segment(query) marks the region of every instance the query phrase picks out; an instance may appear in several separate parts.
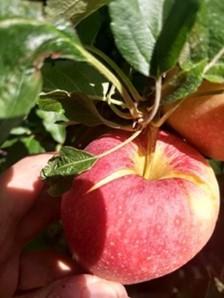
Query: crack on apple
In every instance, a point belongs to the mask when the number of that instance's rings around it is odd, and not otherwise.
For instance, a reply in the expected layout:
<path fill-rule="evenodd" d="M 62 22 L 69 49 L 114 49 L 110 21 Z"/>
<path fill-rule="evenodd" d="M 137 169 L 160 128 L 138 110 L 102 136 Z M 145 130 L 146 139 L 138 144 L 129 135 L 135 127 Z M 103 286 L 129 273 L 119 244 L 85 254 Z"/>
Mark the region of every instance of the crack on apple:
<path fill-rule="evenodd" d="M 161 177 L 149 178 L 145 178 L 146 180 L 154 180 L 171 179 L 175 178 L 182 179 L 186 181 L 188 181 L 198 186 L 202 189 L 207 189 L 206 193 L 210 194 L 210 199 L 214 202 L 212 203 L 216 202 L 217 194 L 217 189 L 214 188 L 209 185 L 201 178 L 195 175 L 192 175 L 192 173 L 186 174 L 176 171 L 171 171 L 171 172 L 165 175 L 159 176 Z M 105 185 L 115 180 L 128 175 L 136 175 L 136 171 L 137 170 L 133 169 L 123 168 L 125 169 L 121 169 L 102 179 L 96 183 L 89 189 L 88 189 L 86 193 L 89 193 L 100 188 Z M 144 177 L 142 175 L 138 175 L 140 176 Z"/>
<path fill-rule="evenodd" d="M 136 174 L 135 170 L 133 169 L 123 168 L 125 169 L 121 169 L 102 179 L 98 182 L 93 185 L 90 189 L 88 189 L 86 193 L 89 193 L 117 179 L 128 175 L 135 174 Z"/>

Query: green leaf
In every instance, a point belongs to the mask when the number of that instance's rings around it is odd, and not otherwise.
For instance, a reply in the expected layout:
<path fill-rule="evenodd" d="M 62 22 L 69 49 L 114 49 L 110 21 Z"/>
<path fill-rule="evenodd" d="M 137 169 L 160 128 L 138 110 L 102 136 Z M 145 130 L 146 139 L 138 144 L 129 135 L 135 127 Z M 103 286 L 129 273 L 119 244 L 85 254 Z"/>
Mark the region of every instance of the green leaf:
<path fill-rule="evenodd" d="M 65 142 L 66 137 L 66 133 L 65 124 L 59 124 L 56 122 L 63 122 L 67 120 L 63 114 L 62 113 L 45 111 L 41 110 L 37 110 L 36 112 L 39 117 L 43 120 L 43 124 L 47 132 L 49 132 L 52 137 L 57 143 L 62 144 Z"/>
<path fill-rule="evenodd" d="M 205 78 L 213 82 L 221 82 L 224 78 L 224 70 L 223 66 L 224 60 L 224 29 L 223 25 L 224 3 L 223 1 L 215 0 L 205 0 L 198 16 L 197 21 L 193 29 L 185 49 L 185 59 L 181 62 L 181 66 L 184 70 L 190 64 L 192 65 L 201 61 L 207 59 L 209 66 L 206 66 L 205 70 L 204 77 Z M 220 52 L 222 54 L 219 56 Z"/>
<path fill-rule="evenodd" d="M 0 43 L 0 128 L 2 132 L 0 139 L 1 143 L 7 136 L 9 131 L 21 121 L 29 112 L 36 102 L 41 90 L 42 82 L 40 70 L 44 59 L 50 56 L 53 58 L 61 57 L 81 61 L 85 60 L 82 54 L 81 45 L 78 39 L 74 34 L 67 30 L 61 31 L 50 24 L 26 19 L 16 18 L 11 18 L 7 19 L 0 19 L 0 38 L 5 41 Z"/>
<path fill-rule="evenodd" d="M 60 155 L 52 158 L 49 160 L 48 164 L 42 171 L 42 177 L 46 179 L 47 178 L 58 176 L 65 176 L 76 175 L 81 173 L 89 169 L 94 165 L 97 160 L 97 157 L 84 151 L 71 147 L 63 147 L 60 152 Z"/>
<path fill-rule="evenodd" d="M 153 63 L 155 70 L 155 74 L 158 75 L 172 68 L 177 62 L 184 45 L 187 40 L 188 36 L 191 31 L 196 19 L 197 14 L 201 6 L 202 0 L 187 0 L 183 1 L 175 0 L 169 15 L 167 19 L 164 24 L 163 28 L 156 45 L 155 54 Z"/>
<path fill-rule="evenodd" d="M 32 135 L 30 136 L 21 138 L 21 142 L 23 143 L 27 150 L 28 154 L 37 154 L 45 152 L 44 148 L 41 145 L 37 139 Z"/>
<path fill-rule="evenodd" d="M 90 0 L 92 1 L 86 0 L 48 0 L 47 3 L 47 7 L 46 11 L 50 17 L 55 19 L 64 18 L 68 20 L 71 20 L 75 25 L 95 11 L 99 9 L 101 7 L 107 4 L 111 0 Z"/>
<path fill-rule="evenodd" d="M 64 90 L 67 92 L 80 92 L 85 93 L 90 95 L 103 96 L 103 83 L 107 80 L 98 73 L 93 67 L 88 64 L 83 62 L 65 61 L 57 61 L 53 63 L 45 63 L 42 73 L 43 73 L 43 79 L 44 83 L 43 90 L 47 92 L 53 91 L 57 89 Z"/>
<path fill-rule="evenodd" d="M 58 101 L 57 100 L 57 96 L 58 94 L 58 99 L 63 98 L 64 98 L 67 96 L 69 96 L 69 94 L 59 91 L 61 92 L 54 91 L 56 92 L 51 92 L 46 94 L 47 97 L 45 98 L 39 98 L 38 103 L 39 109 L 48 112 L 56 112 L 61 114 L 65 113 L 64 112 L 63 108 L 60 102 Z M 54 98 L 51 98 L 51 94 L 52 96 Z M 55 98 L 56 98 L 56 99 L 52 99 Z M 49 99 L 48 97 L 49 95 Z"/>
<path fill-rule="evenodd" d="M 221 175 L 223 171 L 223 165 L 221 161 L 214 160 L 210 159 L 212 160 L 209 160 L 209 163 L 210 165 L 213 169 L 216 175 Z"/>
<path fill-rule="evenodd" d="M 182 99 L 195 92 L 201 84 L 203 80 L 203 73 L 206 63 L 206 61 L 202 61 L 201 63 L 195 64 L 192 68 L 187 71 L 180 74 L 172 81 L 171 80 L 170 86 L 172 86 L 173 84 L 174 91 L 163 99 L 166 102 L 173 102 Z"/>
<path fill-rule="evenodd" d="M 103 123 L 101 117 L 96 108 L 93 102 L 87 95 L 78 93 L 67 94 L 62 96 L 58 97 L 58 92 L 56 91 L 50 93 L 51 98 L 48 98 L 49 94 L 46 94 L 47 98 L 41 98 L 39 106 L 45 111 L 53 111 L 60 106 L 61 111 L 67 119 L 67 121 L 71 121 L 89 126 L 95 126 L 99 125 Z M 47 99 L 47 104 L 42 101 Z"/>
<path fill-rule="evenodd" d="M 76 29 L 79 36 L 83 44 L 93 45 L 101 27 L 103 20 L 102 15 L 98 12 L 100 11 L 96 11 L 95 13 L 91 15 L 79 24 Z"/>
<path fill-rule="evenodd" d="M 21 126 L 19 126 L 11 130 L 10 134 L 13 135 L 18 136 L 25 135 L 29 135 L 31 134 L 31 130 L 27 127 Z"/>
<path fill-rule="evenodd" d="M 171 68 L 176 64 L 183 46 L 194 23 L 196 15 L 200 6 L 201 0 L 188 0 L 184 1 L 174 0 L 130 0 L 114 0 L 109 4 L 111 20 L 111 26 L 117 46 L 124 58 L 138 71 L 147 76 L 152 75 L 157 75 Z"/>
<path fill-rule="evenodd" d="M 7 72 L 7 68 L 3 66 L 0 71 L 0 119 L 8 118 L 12 118 L 24 116 L 29 112 L 34 105 L 38 97 L 38 95 L 41 89 L 41 78 L 39 72 L 31 74 L 26 74 L 25 69 L 20 72 L 19 68 L 18 71 L 12 69 Z M 18 68 L 20 67 L 18 64 Z"/>
<path fill-rule="evenodd" d="M 72 185 L 74 177 L 72 175 L 70 176 L 58 176 L 52 177 L 49 179 L 48 180 L 48 193 L 53 197 L 60 197 L 64 193 L 70 189 Z"/>
<path fill-rule="evenodd" d="M 16 145 L 15 147 L 15 149 L 17 145 L 17 149 L 19 145 L 19 142 L 21 147 L 21 145 L 25 148 L 22 150 L 25 150 L 28 155 L 32 154 L 36 154 L 45 152 L 45 149 L 41 146 L 40 142 L 36 139 L 34 135 L 30 135 L 28 136 L 15 136 L 10 139 L 9 139 L 2 144 L 1 148 L 5 150 L 6 149 L 11 149 L 12 147 L 12 146 Z M 19 155 L 21 153 L 20 151 Z"/>
<path fill-rule="evenodd" d="M 95 126 L 99 125 L 103 123 L 103 118 L 99 113 L 94 103 L 87 95 L 78 93 L 73 93 L 72 92 L 71 97 L 64 98 L 59 100 L 64 110 L 65 115 L 70 121 L 74 121 L 88 126 Z"/>
<path fill-rule="evenodd" d="M 28 155 L 35 154 L 37 154 L 45 152 L 45 150 L 40 142 L 36 139 L 35 135 L 31 135 L 25 136 L 21 135 L 13 135 L 13 131 L 10 136 L 1 146 L 2 151 L 4 152 L 3 157 L 4 158 L 0 158 L 0 172 L 1 172 L 19 160 L 23 158 Z"/>
<path fill-rule="evenodd" d="M 116 128 L 121 129 L 121 124 L 117 122 L 106 119 L 98 110 L 94 98 L 89 97 L 88 94 L 75 92 L 70 94 L 65 92 L 61 91 L 60 92 L 56 90 L 55 92 L 46 93 L 46 95 L 41 95 L 44 97 L 39 101 L 39 105 L 43 110 L 48 111 L 52 110 L 59 109 L 59 104 L 61 110 L 69 121 L 86 125 L 91 127 L 103 124 L 112 128 Z M 51 99 L 53 101 L 50 103 Z"/>
<path fill-rule="evenodd" d="M 156 42 L 161 30 L 163 21 L 164 9 L 168 9 L 165 5 L 166 0 L 112 0 L 109 5 L 111 20 L 111 27 L 117 47 L 125 59 L 138 71 L 144 75 L 148 76 L 151 70 L 150 66 Z"/>
<path fill-rule="evenodd" d="M 20 124 L 20 123 L 23 119 L 23 117 L 15 117 L 13 118 L 12 118 L 0 120 L 0 144 L 4 142 L 4 141 L 8 136 L 12 128 L 13 128 Z"/>
<path fill-rule="evenodd" d="M 209 81 L 215 83 L 224 83 L 224 63 L 222 62 L 220 63 L 218 63 L 215 65 L 208 71 L 204 74 L 204 78 Z"/>
<path fill-rule="evenodd" d="M 0 19 L 4 17 L 17 17 L 24 16 L 27 18 L 43 19 L 43 3 L 39 2 L 33 2 L 26 0 L 20 1 L 22 0 L 10 0 L 4 1 L 6 0 L 0 0 Z"/>

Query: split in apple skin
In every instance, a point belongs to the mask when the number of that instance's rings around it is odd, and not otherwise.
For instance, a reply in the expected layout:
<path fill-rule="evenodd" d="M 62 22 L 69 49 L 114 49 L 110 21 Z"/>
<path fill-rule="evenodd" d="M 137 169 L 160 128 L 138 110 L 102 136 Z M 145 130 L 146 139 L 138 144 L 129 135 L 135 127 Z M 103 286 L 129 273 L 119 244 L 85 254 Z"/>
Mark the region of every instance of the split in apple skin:
<path fill-rule="evenodd" d="M 163 132 L 159 132 L 155 150 L 149 166 L 150 171 L 144 176 L 145 157 L 147 152 L 147 138 L 145 134 L 117 151 L 102 158 L 88 171 L 75 178 L 71 189 L 63 196 L 61 212 L 65 233 L 71 252 L 76 260 L 89 271 L 103 278 L 127 284 L 138 283 L 165 275 L 179 268 L 195 256 L 207 242 L 212 234 L 217 220 L 219 209 L 219 190 L 215 175 L 205 159 L 194 149 L 173 135 Z M 112 132 L 91 142 L 86 149 L 90 153 L 99 154 L 123 142 L 129 135 L 124 132 Z"/>

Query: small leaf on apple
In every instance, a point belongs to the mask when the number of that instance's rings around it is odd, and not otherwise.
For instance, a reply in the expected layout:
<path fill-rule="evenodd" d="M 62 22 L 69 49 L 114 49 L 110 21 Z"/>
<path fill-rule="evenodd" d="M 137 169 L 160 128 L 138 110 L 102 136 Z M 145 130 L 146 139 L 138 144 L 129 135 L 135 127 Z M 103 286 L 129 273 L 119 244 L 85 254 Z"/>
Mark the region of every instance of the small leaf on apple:
<path fill-rule="evenodd" d="M 48 179 L 48 192 L 50 195 L 50 196 L 58 198 L 60 196 L 71 188 L 74 177 L 74 176 L 70 175 L 72 176 L 55 176 Z"/>
<path fill-rule="evenodd" d="M 94 165 L 97 160 L 97 157 L 82 150 L 77 149 L 72 147 L 66 146 L 61 149 L 59 156 L 56 156 L 50 159 L 47 166 L 42 170 L 42 176 L 44 179 L 53 177 L 58 176 L 65 176 L 76 175 L 81 173 L 89 169 Z"/>

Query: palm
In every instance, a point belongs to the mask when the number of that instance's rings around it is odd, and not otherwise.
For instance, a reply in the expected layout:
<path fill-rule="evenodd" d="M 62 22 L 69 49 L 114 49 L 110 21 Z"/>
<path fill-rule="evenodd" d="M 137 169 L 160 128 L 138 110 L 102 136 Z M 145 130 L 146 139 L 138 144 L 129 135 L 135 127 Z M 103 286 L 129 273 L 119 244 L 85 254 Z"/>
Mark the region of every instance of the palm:
<path fill-rule="evenodd" d="M 45 154 L 25 158 L 5 172 L 0 178 L 0 247 L 1 251 L 0 258 L 0 297 L 9 298 L 14 297 L 15 293 L 24 293 L 28 290 L 40 288 L 41 290 L 18 296 L 22 298 L 36 298 L 53 297 L 56 293 L 62 297 L 77 298 L 82 288 L 85 290 L 89 287 L 95 291 L 94 284 L 98 284 L 97 290 L 101 290 L 104 293 L 102 297 L 108 297 L 107 291 L 117 292 L 120 297 L 127 297 L 125 290 L 121 285 L 103 281 L 91 275 L 71 275 L 76 271 L 71 260 L 55 252 L 49 251 L 40 251 L 28 253 L 23 252 L 24 246 L 37 234 L 52 221 L 57 219 L 59 214 L 59 201 L 49 197 L 43 187 L 43 183 L 39 177 L 40 170 L 44 166 L 51 155 Z M 86 298 L 92 296 L 86 292 Z M 70 275 L 69 277 L 64 276 Z"/>

